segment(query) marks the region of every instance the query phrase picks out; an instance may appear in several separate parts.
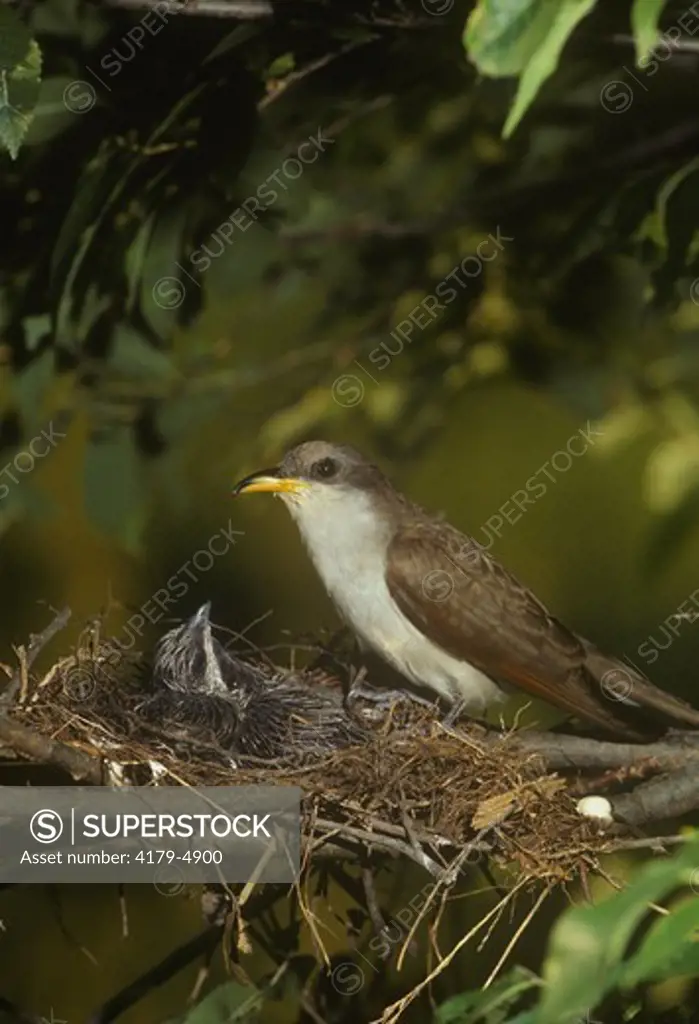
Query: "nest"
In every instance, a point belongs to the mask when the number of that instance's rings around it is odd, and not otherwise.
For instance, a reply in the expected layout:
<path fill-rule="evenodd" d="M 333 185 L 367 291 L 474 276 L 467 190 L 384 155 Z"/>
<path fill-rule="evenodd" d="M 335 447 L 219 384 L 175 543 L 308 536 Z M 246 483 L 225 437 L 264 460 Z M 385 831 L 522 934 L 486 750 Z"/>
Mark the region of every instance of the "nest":
<path fill-rule="evenodd" d="M 602 853 L 644 846 L 660 851 L 683 838 L 638 838 L 638 826 L 686 813 L 699 805 L 699 735 L 683 733 L 641 746 L 518 729 L 492 729 L 473 723 L 448 728 L 434 709 L 396 704 L 380 718 L 365 711 L 357 730 L 363 742 L 320 752 L 325 731 L 316 717 L 313 735 L 318 741 L 272 762 L 224 748 L 211 715 L 156 717 L 148 714 L 149 686 L 155 679 L 151 656 L 119 650 L 88 635 L 74 654 L 61 659 L 38 681 L 29 672 L 37 653 L 68 620 L 67 608 L 25 648 L 18 648 L 19 668 L 0 697 L 0 745 L 24 759 L 59 767 L 77 782 L 119 785 L 295 785 L 303 791 L 302 877 L 295 886 L 295 904 L 306 922 L 321 962 L 329 972 L 332 962 L 319 933 L 317 895 L 327 904 L 327 876 L 344 889 L 389 947 L 395 940 L 381 913 L 374 885 L 376 872 L 397 858 L 413 861 L 430 874 L 429 892 L 413 915 L 403 940 L 397 960 L 399 970 L 419 923 L 428 919 L 432 948 L 436 950 L 442 912 L 465 870 L 476 864 L 500 898 L 411 991 L 384 1010 L 380 1024 L 395 1024 L 406 1008 L 476 935 L 490 937 L 495 924 L 523 891 L 531 894 L 531 904 L 485 984 L 494 978 L 547 897 L 578 877 L 586 890 L 588 873 L 597 873 L 618 888 L 601 863 Z M 201 906 L 210 928 L 195 942 L 188 942 L 112 1001 L 126 1006 L 202 952 L 209 952 L 225 937 L 229 957 L 250 948 L 249 930 L 253 921 L 278 965 L 270 985 L 289 967 L 288 928 L 280 926 L 272 911 L 276 895 L 267 887 L 250 884 L 203 889 Z M 299 701 L 306 710 L 332 705 L 335 724 L 347 713 L 338 697 L 339 680 L 320 671 L 281 670 L 260 656 L 252 667 L 242 664 L 241 674 L 257 673 L 258 682 L 281 685 L 286 700 L 302 686 L 314 690 Z M 614 820 L 594 820 L 579 813 L 578 800 L 585 793 L 607 794 Z M 491 865 L 508 869 L 508 888 L 504 895 L 492 876 Z M 333 744 L 357 735 L 353 725 L 335 731 Z M 360 865 L 360 873 L 345 871 L 341 859 Z M 348 934 L 357 933 L 355 920 L 347 914 Z"/>
<path fill-rule="evenodd" d="M 365 852 L 408 856 L 439 878 L 454 863 L 488 858 L 498 863 L 515 865 L 520 877 L 558 882 L 570 880 L 610 845 L 597 826 L 577 811 L 578 794 L 571 782 L 547 770 L 542 756 L 522 749 L 515 731 L 496 731 L 471 723 L 461 727 L 446 727 L 434 711 L 424 708 L 394 708 L 369 730 L 365 744 L 338 750 L 306 764 L 233 758 L 212 735 L 189 737 L 180 725 L 175 729 L 143 716 L 143 684 L 151 668 L 148 656 L 124 653 L 117 662 L 108 644 L 61 659 L 42 680 L 31 686 L 11 711 L 11 720 L 26 729 L 80 753 L 102 767 L 102 781 L 114 784 L 247 785 L 294 785 L 303 788 L 305 856 Z M 295 673 L 311 687 L 337 687 L 337 681 L 320 672 Z"/>

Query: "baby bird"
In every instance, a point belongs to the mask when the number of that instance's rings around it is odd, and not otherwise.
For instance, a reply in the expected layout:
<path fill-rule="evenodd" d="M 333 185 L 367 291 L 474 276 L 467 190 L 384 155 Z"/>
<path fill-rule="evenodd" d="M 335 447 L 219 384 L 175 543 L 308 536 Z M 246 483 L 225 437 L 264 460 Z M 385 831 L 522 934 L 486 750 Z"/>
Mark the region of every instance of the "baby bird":
<path fill-rule="evenodd" d="M 288 759 L 297 762 L 321 757 L 337 749 L 366 742 L 371 733 L 346 711 L 341 696 L 321 686 L 314 687 L 287 674 L 243 661 L 223 647 L 213 634 L 208 601 L 187 621 L 166 633 L 156 648 L 153 671 L 153 686 L 157 694 L 145 712 L 172 720 L 195 731 L 212 733 L 220 745 L 235 755 L 275 760 Z"/>

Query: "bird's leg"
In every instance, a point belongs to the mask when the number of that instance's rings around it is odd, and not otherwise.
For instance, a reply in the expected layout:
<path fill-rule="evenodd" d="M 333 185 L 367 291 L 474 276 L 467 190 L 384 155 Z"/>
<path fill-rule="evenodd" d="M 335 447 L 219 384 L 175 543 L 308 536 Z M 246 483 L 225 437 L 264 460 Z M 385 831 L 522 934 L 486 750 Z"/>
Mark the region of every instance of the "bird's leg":
<path fill-rule="evenodd" d="M 350 706 L 354 704 L 356 700 L 362 699 L 372 703 L 381 708 L 389 707 L 395 703 L 411 702 L 423 706 L 433 708 L 433 703 L 427 699 L 407 691 L 390 688 L 378 688 L 368 685 L 364 681 L 367 675 L 366 668 L 362 666 L 355 676 L 352 682 L 345 702 Z"/>
<path fill-rule="evenodd" d="M 447 729 L 452 728 L 459 722 L 463 724 L 473 724 L 487 731 L 502 731 L 490 724 L 483 718 L 475 717 L 471 715 L 463 714 L 468 703 L 463 699 L 455 699 L 450 708 L 441 720 L 441 724 Z"/>
<path fill-rule="evenodd" d="M 460 718 L 466 706 L 466 701 L 463 699 L 455 699 L 451 707 L 442 720 L 442 724 L 447 727 L 453 727 Z"/>
<path fill-rule="evenodd" d="M 442 720 L 442 724 L 448 729 L 452 728 L 462 717 L 468 722 L 478 722 L 480 726 L 485 724 L 481 719 L 468 715 L 464 715 L 464 711 L 467 705 L 467 701 L 462 697 L 456 697 L 451 706 Z"/>

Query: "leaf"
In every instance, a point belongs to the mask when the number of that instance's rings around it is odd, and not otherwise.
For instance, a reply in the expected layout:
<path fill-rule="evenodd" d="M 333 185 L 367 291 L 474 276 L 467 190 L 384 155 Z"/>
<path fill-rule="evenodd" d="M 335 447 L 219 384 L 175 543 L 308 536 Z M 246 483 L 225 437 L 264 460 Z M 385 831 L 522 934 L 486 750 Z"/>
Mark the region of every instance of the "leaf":
<path fill-rule="evenodd" d="M 552 0 L 489 0 L 479 0 L 478 4 L 467 20 L 463 41 L 470 58 L 482 74 L 492 77 L 504 77 L 518 75 L 523 71 L 536 48 L 544 37 L 547 20 L 544 4 Z"/>
<path fill-rule="evenodd" d="M 697 185 L 699 178 L 699 158 L 693 158 L 664 181 L 656 196 L 655 215 L 657 219 L 657 243 L 663 262 L 655 275 L 654 281 L 659 298 L 673 298 L 676 279 L 687 273 L 689 261 L 692 257 L 691 249 L 696 244 L 695 231 L 699 209 L 697 198 Z"/>
<path fill-rule="evenodd" d="M 512 1006 L 524 993 L 541 984 L 539 979 L 528 970 L 517 965 L 508 975 L 486 990 L 480 990 L 463 993 L 451 998 L 437 1008 L 434 1019 L 434 1024 L 470 1024 L 481 1019 L 493 1024 L 506 1020 L 508 1011 Z"/>
<path fill-rule="evenodd" d="M 561 52 L 568 38 L 581 19 L 594 7 L 596 0 L 481 0 L 468 19 L 464 35 L 464 44 L 470 57 L 481 73 L 493 77 L 521 76 L 517 93 L 503 132 L 505 138 L 511 134 L 532 102 L 542 84 L 556 69 Z"/>
<path fill-rule="evenodd" d="M 658 23 L 666 0 L 634 0 L 631 15 L 631 22 L 636 49 L 636 61 L 637 67 L 642 57 L 646 56 L 656 43 L 658 36 Z"/>
<path fill-rule="evenodd" d="M 695 898 L 671 911 L 669 915 L 660 918 L 649 931 L 636 955 L 626 964 L 619 983 L 626 988 L 632 988 L 642 983 L 655 982 L 685 974 L 699 976 L 699 901 Z"/>
<path fill-rule="evenodd" d="M 45 78 L 40 84 L 39 92 L 34 111 L 34 117 L 24 141 L 25 146 L 41 144 L 54 138 L 62 132 L 76 124 L 76 115 L 65 103 L 66 91 L 76 81 L 68 75 Z"/>
<path fill-rule="evenodd" d="M 239 25 L 233 30 L 222 37 L 215 47 L 206 57 L 202 63 L 204 67 L 210 62 L 218 60 L 228 54 L 232 50 L 241 47 L 260 34 L 261 29 L 259 23 L 250 21 Z"/>
<path fill-rule="evenodd" d="M 74 196 L 61 225 L 53 250 L 51 260 L 51 273 L 54 284 L 63 283 L 69 265 L 74 258 L 76 248 L 82 243 L 89 228 L 104 209 L 110 190 L 123 174 L 123 161 L 116 152 L 112 140 L 106 138 L 83 169 L 76 183 Z"/>
<path fill-rule="evenodd" d="M 0 143 L 9 153 L 12 159 L 16 159 L 19 149 L 32 121 L 40 90 L 41 52 L 26 26 L 5 5 L 0 5 Z"/>
<path fill-rule="evenodd" d="M 595 6 L 596 0 L 559 0 L 559 8 L 553 18 L 546 38 L 534 55 L 521 75 L 517 93 L 502 132 L 505 138 L 510 136 L 521 120 L 544 82 L 556 70 L 563 47 L 579 22 Z M 551 5 L 551 0 L 545 0 L 547 10 Z"/>
<path fill-rule="evenodd" d="M 135 179 L 151 158 L 147 154 L 168 140 L 168 133 L 182 125 L 206 89 L 207 82 L 198 84 L 174 105 L 150 133 L 135 155 L 125 162 L 114 140 L 107 139 L 88 166 L 83 176 L 89 193 L 89 200 L 85 201 L 85 190 L 79 184 L 77 197 L 63 225 L 52 259 L 52 274 L 60 279 L 61 293 L 56 316 L 56 338 L 64 347 L 75 348 L 73 324 L 76 318 L 75 308 L 85 289 L 77 286 L 87 278 L 91 280 L 94 274 L 89 258 L 98 239 L 104 244 L 100 232 L 123 203 Z M 155 171 L 148 183 L 147 191 L 156 196 L 162 179 L 168 177 L 168 164 Z M 169 313 L 180 303 L 176 303 L 162 307 Z M 165 302 L 170 303 L 172 292 L 169 284 Z M 63 259 L 71 261 L 69 269 L 63 269 Z M 135 226 L 129 244 L 137 232 Z"/>
<path fill-rule="evenodd" d="M 577 1014 L 583 1017 L 617 984 L 624 971 L 623 958 L 636 930 L 649 912 L 649 904 L 658 902 L 677 887 L 689 884 L 696 870 L 699 844 L 692 841 L 673 859 L 647 865 L 624 891 L 596 906 L 576 908 L 564 914 L 554 929 L 544 971 L 547 986 L 535 1017 L 535 1024 L 560 1024 L 571 1019 Z M 575 971 L 570 970 L 570 963 L 575 963 Z"/>
<path fill-rule="evenodd" d="M 156 221 L 156 214 L 152 213 L 144 222 L 139 229 L 134 239 L 126 252 L 124 262 L 125 271 L 128 284 L 128 295 L 125 308 L 132 313 L 139 298 L 143 269 L 151 237 Z"/>
<path fill-rule="evenodd" d="M 187 1014 L 181 1024 L 235 1024 L 248 1024 L 256 1020 L 259 1014 L 260 1004 L 263 994 L 251 986 L 245 986 L 233 981 L 220 985 Z"/>
<path fill-rule="evenodd" d="M 481 802 L 474 813 L 471 822 L 473 828 L 479 830 L 502 820 L 516 802 L 518 793 L 514 790 L 491 797 Z"/>
<path fill-rule="evenodd" d="M 265 73 L 265 80 L 271 80 L 281 78 L 287 75 L 295 70 L 296 64 L 295 58 L 293 53 L 289 52 L 278 56 L 271 64 Z"/>
<path fill-rule="evenodd" d="M 32 316 L 28 316 L 22 321 L 22 325 L 24 333 L 24 341 L 28 351 L 32 353 L 36 350 L 40 342 L 49 336 L 51 331 L 51 319 L 49 313 L 45 313 Z"/>
<path fill-rule="evenodd" d="M 11 71 L 27 57 L 32 41 L 31 33 L 17 15 L 6 6 L 1 6 L 0 11 L 0 71 Z"/>
<path fill-rule="evenodd" d="M 166 338 L 171 334 L 176 321 L 177 311 L 185 300 L 187 289 L 201 291 L 202 286 L 198 279 L 181 265 L 183 238 L 187 211 L 184 205 L 160 215 L 149 237 L 147 250 L 143 261 L 140 285 L 140 308 L 145 319 L 158 337 Z M 185 263 L 189 254 L 184 254 Z"/>

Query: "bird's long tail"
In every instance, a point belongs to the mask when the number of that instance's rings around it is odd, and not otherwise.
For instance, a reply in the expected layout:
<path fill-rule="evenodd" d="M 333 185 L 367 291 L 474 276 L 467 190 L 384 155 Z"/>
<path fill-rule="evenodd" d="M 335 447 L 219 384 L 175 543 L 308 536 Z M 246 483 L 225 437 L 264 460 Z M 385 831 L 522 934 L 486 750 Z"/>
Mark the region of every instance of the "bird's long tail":
<path fill-rule="evenodd" d="M 618 717 L 627 718 L 632 722 L 660 717 L 664 725 L 687 729 L 699 729 L 699 711 L 684 700 L 670 694 L 651 683 L 642 673 L 630 665 L 605 655 L 590 644 L 586 644 L 588 657 L 585 666 L 600 687 L 603 697 L 616 705 L 614 712 Z"/>

